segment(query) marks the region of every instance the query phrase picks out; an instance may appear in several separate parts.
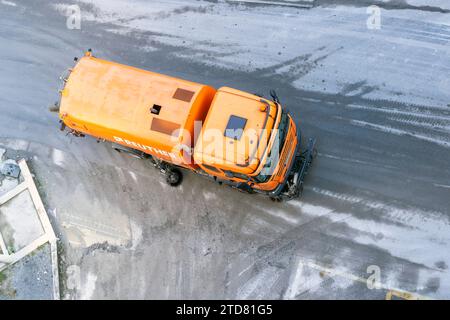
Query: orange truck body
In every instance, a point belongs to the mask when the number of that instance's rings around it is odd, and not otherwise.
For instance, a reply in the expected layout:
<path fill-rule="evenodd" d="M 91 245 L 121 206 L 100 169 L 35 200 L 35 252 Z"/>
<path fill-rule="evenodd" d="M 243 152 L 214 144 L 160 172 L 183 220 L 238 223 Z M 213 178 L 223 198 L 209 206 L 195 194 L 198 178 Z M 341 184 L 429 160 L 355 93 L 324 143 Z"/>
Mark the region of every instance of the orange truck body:
<path fill-rule="evenodd" d="M 171 166 L 182 167 L 248 192 L 262 193 L 278 199 L 286 194 L 290 178 L 302 173 L 301 182 L 295 181 L 297 188 L 301 184 L 311 161 L 300 148 L 301 141 L 297 127 L 291 116 L 283 110 L 279 102 L 226 87 L 217 90 L 212 87 L 96 58 L 89 51 L 71 69 L 61 93 L 59 113 L 62 124 L 78 135 L 88 135 L 133 149 L 152 156 L 152 158 Z M 293 190 L 286 198 L 298 196 Z M 281 134 L 284 141 L 278 141 Z"/>

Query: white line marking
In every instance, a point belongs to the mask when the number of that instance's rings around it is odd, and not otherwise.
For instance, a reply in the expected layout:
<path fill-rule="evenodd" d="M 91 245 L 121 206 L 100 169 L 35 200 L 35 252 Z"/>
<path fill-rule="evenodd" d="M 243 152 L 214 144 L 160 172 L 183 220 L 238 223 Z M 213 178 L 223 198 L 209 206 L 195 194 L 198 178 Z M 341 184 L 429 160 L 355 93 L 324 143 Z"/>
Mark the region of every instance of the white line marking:
<path fill-rule="evenodd" d="M 9 255 L 9 253 L 4 240 L 0 232 L 0 248 L 3 255 Z"/>
<path fill-rule="evenodd" d="M 434 186 L 444 188 L 450 188 L 450 185 L 446 185 L 438 184 L 434 183 Z"/>
<path fill-rule="evenodd" d="M 358 120 L 350 120 L 350 122 L 354 124 L 359 126 L 366 127 L 380 131 L 397 135 L 402 136 L 408 136 L 423 140 L 437 144 L 446 147 L 450 147 L 450 142 L 445 141 L 437 139 L 424 135 L 413 133 L 406 131 L 394 128 L 387 126 L 380 125 L 367 122 Z"/>
<path fill-rule="evenodd" d="M 1 3 L 4 5 L 16 7 L 17 5 L 16 3 L 9 1 L 5 0 L 1 0 Z"/>
<path fill-rule="evenodd" d="M 294 278 L 294 284 L 301 279 L 301 274 L 304 266 L 323 272 L 326 276 L 331 277 L 340 277 L 357 282 L 363 283 L 367 285 L 367 280 L 368 279 L 353 275 L 342 270 L 338 270 L 324 267 L 314 263 L 306 261 L 302 261 L 299 259 L 298 269 Z M 403 290 L 397 288 L 393 288 L 383 283 L 379 282 L 377 286 L 380 290 L 395 291 L 410 296 L 412 299 L 429 300 L 430 298 L 416 294 Z M 293 293 L 295 289 L 293 285 L 292 287 L 287 290 Z M 299 283 L 296 284 L 299 285 Z"/>
<path fill-rule="evenodd" d="M 284 296 L 285 299 L 291 299 L 295 298 L 298 293 L 298 289 L 301 283 L 300 283 L 302 278 L 303 266 L 304 264 L 299 259 L 297 269 L 291 282 Z"/>
<path fill-rule="evenodd" d="M 238 277 L 239 277 L 250 269 L 255 265 L 253 264 L 250 265 L 246 268 L 241 271 L 238 275 Z"/>

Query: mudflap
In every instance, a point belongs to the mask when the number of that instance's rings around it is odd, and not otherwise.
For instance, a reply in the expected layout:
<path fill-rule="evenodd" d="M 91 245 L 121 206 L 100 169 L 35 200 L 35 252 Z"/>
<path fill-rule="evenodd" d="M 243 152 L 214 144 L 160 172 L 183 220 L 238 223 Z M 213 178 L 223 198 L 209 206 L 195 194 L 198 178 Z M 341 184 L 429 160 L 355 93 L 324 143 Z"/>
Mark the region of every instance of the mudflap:
<path fill-rule="evenodd" d="M 310 138 L 308 142 L 307 148 L 303 152 L 299 152 L 296 156 L 295 160 L 283 192 L 280 196 L 284 200 L 290 200 L 296 198 L 300 196 L 303 190 L 303 186 L 305 178 L 314 158 L 316 154 L 316 150 L 315 147 L 316 143 L 316 139 Z"/>

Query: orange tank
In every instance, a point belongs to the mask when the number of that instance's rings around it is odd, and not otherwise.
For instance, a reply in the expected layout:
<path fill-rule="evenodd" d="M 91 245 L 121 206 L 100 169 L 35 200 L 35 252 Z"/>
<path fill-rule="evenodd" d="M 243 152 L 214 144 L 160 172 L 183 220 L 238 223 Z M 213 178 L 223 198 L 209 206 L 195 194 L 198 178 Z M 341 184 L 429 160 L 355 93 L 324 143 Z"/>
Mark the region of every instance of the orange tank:
<path fill-rule="evenodd" d="M 194 142 L 194 127 L 195 121 L 204 121 L 216 91 L 212 87 L 167 76 L 96 58 L 88 55 L 80 59 L 71 72 L 67 82 L 61 93 L 60 116 L 67 126 L 79 132 L 134 148 L 166 160 L 177 162 L 181 165 L 189 167 L 195 166 L 189 154 L 185 149 L 176 147 L 183 145 L 192 146 Z"/>

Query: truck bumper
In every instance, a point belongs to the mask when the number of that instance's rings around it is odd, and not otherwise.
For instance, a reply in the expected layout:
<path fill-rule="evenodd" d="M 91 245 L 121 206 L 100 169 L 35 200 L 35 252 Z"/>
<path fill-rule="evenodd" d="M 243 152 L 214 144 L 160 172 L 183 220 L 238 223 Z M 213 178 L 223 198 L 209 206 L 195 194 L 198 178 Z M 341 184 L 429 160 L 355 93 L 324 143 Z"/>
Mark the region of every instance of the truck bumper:
<path fill-rule="evenodd" d="M 290 165 L 287 176 L 285 181 L 274 190 L 268 193 L 269 197 L 285 200 L 290 200 L 299 197 L 303 189 L 303 184 L 308 171 L 312 163 L 315 153 L 315 149 L 316 139 L 310 138 L 308 142 L 307 148 L 303 150 L 301 143 L 301 137 L 300 130 L 298 130 L 297 138 L 298 142 L 295 152 L 294 158 Z"/>

